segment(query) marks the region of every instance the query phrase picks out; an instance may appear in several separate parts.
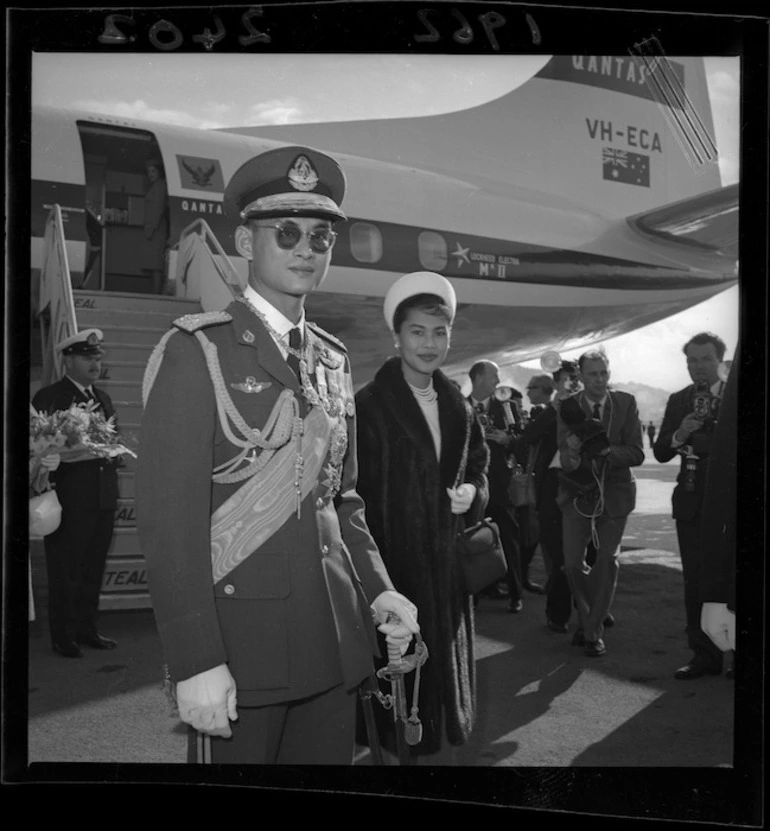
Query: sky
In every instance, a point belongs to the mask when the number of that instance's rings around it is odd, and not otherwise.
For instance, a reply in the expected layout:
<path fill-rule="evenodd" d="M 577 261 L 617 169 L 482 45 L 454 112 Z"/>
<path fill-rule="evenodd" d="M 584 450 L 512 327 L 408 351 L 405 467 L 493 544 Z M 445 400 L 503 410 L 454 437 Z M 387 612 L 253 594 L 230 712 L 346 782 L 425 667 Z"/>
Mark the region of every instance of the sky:
<path fill-rule="evenodd" d="M 205 129 L 224 127 L 434 114 L 472 106 L 499 97 L 543 65 L 549 56 L 516 56 L 368 55 L 77 54 L 37 53 L 33 56 L 32 104 L 81 108 L 106 114 Z M 727 359 L 732 356 L 738 337 L 739 289 L 735 287 L 668 319 L 604 342 L 616 382 L 634 381 L 672 391 L 689 383 L 681 347 L 693 334 L 707 329 L 718 333 L 728 346 Z M 705 58 L 722 185 L 739 181 L 739 58 Z M 651 360 L 651 354 L 678 356 L 669 361 Z M 578 353 L 564 353 L 564 357 L 576 357 Z M 537 367 L 537 361 L 523 365 Z"/>

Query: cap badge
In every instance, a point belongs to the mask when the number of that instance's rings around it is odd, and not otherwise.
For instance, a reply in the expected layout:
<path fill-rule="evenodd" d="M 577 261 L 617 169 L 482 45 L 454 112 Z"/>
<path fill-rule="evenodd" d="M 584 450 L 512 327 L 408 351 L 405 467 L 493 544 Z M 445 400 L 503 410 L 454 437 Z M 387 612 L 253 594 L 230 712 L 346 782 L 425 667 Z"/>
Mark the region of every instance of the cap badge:
<path fill-rule="evenodd" d="M 287 177 L 291 186 L 297 190 L 305 192 L 313 190 L 318 185 L 319 179 L 317 174 L 307 157 L 304 155 L 300 155 L 296 159 L 287 173 Z"/>
<path fill-rule="evenodd" d="M 97 346 L 99 343 L 99 339 L 96 334 L 92 332 L 87 336 L 87 342 L 88 346 Z"/>

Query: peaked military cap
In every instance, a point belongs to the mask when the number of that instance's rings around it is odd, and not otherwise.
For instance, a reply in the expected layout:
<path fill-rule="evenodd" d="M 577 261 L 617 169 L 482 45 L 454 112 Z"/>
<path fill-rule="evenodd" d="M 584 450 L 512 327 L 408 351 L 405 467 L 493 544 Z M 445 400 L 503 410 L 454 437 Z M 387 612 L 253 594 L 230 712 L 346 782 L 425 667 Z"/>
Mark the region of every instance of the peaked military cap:
<path fill-rule="evenodd" d="M 266 218 L 282 216 L 309 216 L 337 220 L 347 218 L 339 206 L 344 196 L 346 183 L 344 173 L 336 160 L 319 151 L 304 146 L 291 146 L 269 150 L 247 161 L 230 178 L 224 193 L 224 207 L 227 216 L 240 222 L 250 218 Z"/>
<path fill-rule="evenodd" d="M 89 328 L 64 339 L 58 343 L 56 348 L 64 355 L 76 354 L 80 355 L 97 356 L 101 356 L 103 353 L 101 346 L 103 339 L 103 334 L 101 330 L 94 328 Z"/>

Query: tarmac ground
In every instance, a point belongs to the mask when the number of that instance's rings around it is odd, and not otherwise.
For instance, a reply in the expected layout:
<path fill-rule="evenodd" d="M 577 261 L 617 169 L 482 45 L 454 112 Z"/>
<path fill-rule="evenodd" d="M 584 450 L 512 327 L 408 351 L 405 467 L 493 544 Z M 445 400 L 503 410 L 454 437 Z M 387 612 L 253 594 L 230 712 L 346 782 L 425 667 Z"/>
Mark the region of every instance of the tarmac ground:
<path fill-rule="evenodd" d="M 677 470 L 676 462 L 660 465 L 647 449 L 645 463 L 634 470 L 638 484 L 637 507 L 629 519 L 623 541 L 619 579 L 613 610 L 617 625 L 605 631 L 608 654 L 592 659 L 570 644 L 571 634 L 556 634 L 545 628 L 544 597 L 526 593 L 520 614 L 508 614 L 506 600 L 483 598 L 476 609 L 477 664 L 477 721 L 471 740 L 452 754 L 451 764 L 477 768 L 732 768 L 736 685 L 723 674 L 685 682 L 674 680 L 673 673 L 691 657 L 686 645 L 682 576 L 674 523 L 670 515 L 670 498 Z M 81 660 L 64 659 L 51 651 L 43 609 L 29 626 L 28 689 L 28 764 L 40 763 L 183 764 L 186 760 L 186 727 L 172 714 L 162 688 L 162 654 L 151 611 L 103 613 L 100 630 L 120 643 L 113 652 L 87 651 Z M 531 579 L 545 583 L 544 565 L 539 551 L 533 563 Z M 371 765 L 367 752 L 359 748 L 355 766 Z"/>

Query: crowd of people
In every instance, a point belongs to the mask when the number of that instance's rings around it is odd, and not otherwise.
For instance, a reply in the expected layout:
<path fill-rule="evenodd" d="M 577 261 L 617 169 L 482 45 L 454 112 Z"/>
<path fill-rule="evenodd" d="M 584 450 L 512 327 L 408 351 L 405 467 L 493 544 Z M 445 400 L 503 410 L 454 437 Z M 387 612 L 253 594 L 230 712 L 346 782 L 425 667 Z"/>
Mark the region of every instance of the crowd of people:
<path fill-rule="evenodd" d="M 307 147 L 285 147 L 260 154 L 237 169 L 225 189 L 224 209 L 235 225 L 235 248 L 248 262 L 248 286 L 225 310 L 180 317 L 156 347 L 147 366 L 136 490 L 138 527 L 170 691 L 189 730 L 189 759 L 196 762 L 204 734 L 212 763 L 351 764 L 356 738 L 398 751 L 393 717 L 377 719 L 374 732 L 361 737 L 361 685 L 423 638 L 431 650 L 417 686 L 415 672 L 406 677 L 406 696 L 418 703 L 422 738 L 410 746 L 410 758 L 429 764 L 452 764 L 454 751 L 469 739 L 475 721 L 474 598 L 465 587 L 454 549 L 457 531 L 487 516 L 497 525 L 508 568 L 504 583 L 486 591 L 504 595 L 512 615 L 522 610 L 525 592 L 544 596 L 544 626 L 555 634 L 568 634 L 587 657 L 602 657 L 619 570 L 620 542 L 637 494 L 632 468 L 643 463 L 642 428 L 634 396 L 611 388 L 609 359 L 594 349 L 528 381 L 529 414 L 518 391 L 501 386 L 499 367 L 486 359 L 469 367 L 470 396 L 441 371 L 450 348 L 457 301 L 451 282 L 432 271 L 407 274 L 392 284 L 382 310 L 395 352 L 356 394 L 345 344 L 305 318 L 305 299 L 327 276 L 345 189 L 345 176 L 335 159 Z M 653 450 L 660 461 L 683 456 L 673 507 L 684 569 L 688 635 L 695 657 L 675 675 L 684 680 L 721 670 L 722 636 L 735 604 L 709 581 L 707 598 L 698 582 L 700 520 L 717 404 L 723 393 L 717 374 L 725 344 L 705 333 L 684 347 L 694 385 L 672 396 Z M 93 493 L 87 506 L 66 503 L 62 529 L 48 538 L 51 636 L 54 648 L 64 657 L 79 657 L 81 644 L 104 650 L 117 645 L 97 630 L 93 590 L 111 535 L 97 521 L 114 507 L 114 470 L 100 461 L 49 462 L 62 495 Z M 93 395 L 111 413 L 110 399 L 97 391 L 101 338 L 87 331 L 61 344 L 68 378 L 36 395 L 36 407 L 65 406 Z M 529 580 L 530 563 L 539 550 L 548 575 L 545 587 Z M 511 480 L 531 475 L 533 498 L 514 500 Z M 693 391 L 706 382 L 708 412 L 692 412 Z M 71 489 L 78 464 L 85 478 Z"/>

